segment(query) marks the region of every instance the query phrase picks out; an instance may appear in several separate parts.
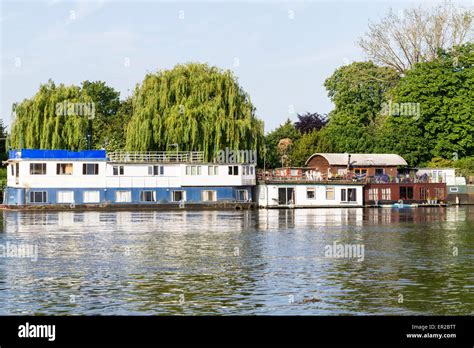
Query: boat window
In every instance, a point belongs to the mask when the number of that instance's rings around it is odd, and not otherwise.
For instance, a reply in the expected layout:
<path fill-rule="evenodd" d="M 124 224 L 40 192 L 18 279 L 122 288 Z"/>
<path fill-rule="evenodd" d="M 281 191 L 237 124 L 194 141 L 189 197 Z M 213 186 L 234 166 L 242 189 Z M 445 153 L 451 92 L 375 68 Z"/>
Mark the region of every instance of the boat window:
<path fill-rule="evenodd" d="M 89 190 L 83 192 L 83 202 L 86 203 L 99 203 L 100 201 L 100 192 L 97 190 Z"/>
<path fill-rule="evenodd" d="M 65 190 L 63 191 L 58 191 L 57 194 L 57 203 L 74 203 L 74 192 L 70 190 Z"/>
<path fill-rule="evenodd" d="M 382 188 L 382 200 L 391 200 L 391 188 Z"/>
<path fill-rule="evenodd" d="M 335 199 L 334 188 L 335 187 L 326 187 L 326 200 L 333 200 Z"/>
<path fill-rule="evenodd" d="M 140 201 L 145 202 L 155 202 L 156 200 L 156 192 L 154 191 L 141 191 L 140 194 Z"/>
<path fill-rule="evenodd" d="M 401 187 L 400 188 L 400 199 L 413 199 L 413 187 L 403 186 Z"/>
<path fill-rule="evenodd" d="M 46 163 L 30 163 L 30 175 L 45 175 L 46 173 Z"/>
<path fill-rule="evenodd" d="M 217 199 L 217 194 L 215 190 L 203 190 L 202 193 L 202 201 L 216 201 Z"/>
<path fill-rule="evenodd" d="M 175 190 L 177 191 L 172 191 L 172 200 L 173 202 L 177 202 L 184 201 L 185 199 L 185 192 L 181 190 Z"/>
<path fill-rule="evenodd" d="M 246 190 L 237 190 L 237 200 L 240 201 L 247 201 L 248 199 L 248 191 Z"/>
<path fill-rule="evenodd" d="M 99 173 L 99 167 L 97 163 L 84 163 L 83 166 L 83 175 L 98 175 Z"/>
<path fill-rule="evenodd" d="M 115 201 L 118 202 L 124 203 L 127 202 L 131 202 L 131 191 L 116 191 L 115 194 Z"/>
<path fill-rule="evenodd" d="M 47 201 L 47 192 L 45 191 L 33 191 L 29 193 L 30 199 L 30 203 L 46 203 Z"/>
<path fill-rule="evenodd" d="M 113 175 L 115 176 L 120 175 L 124 175 L 124 166 L 122 165 L 118 165 L 120 166 L 113 166 Z"/>
<path fill-rule="evenodd" d="M 72 175 L 73 173 L 73 164 L 71 163 L 57 163 L 57 175 Z"/>

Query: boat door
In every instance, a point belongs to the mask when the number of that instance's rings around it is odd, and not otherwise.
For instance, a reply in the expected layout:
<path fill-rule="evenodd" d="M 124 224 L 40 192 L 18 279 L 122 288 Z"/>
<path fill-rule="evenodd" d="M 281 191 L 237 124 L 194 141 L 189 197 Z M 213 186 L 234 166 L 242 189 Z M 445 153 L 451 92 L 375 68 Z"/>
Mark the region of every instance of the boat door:
<path fill-rule="evenodd" d="M 290 187 L 286 187 L 282 188 L 278 188 L 278 204 L 281 205 L 295 204 L 294 195 L 294 188 Z"/>

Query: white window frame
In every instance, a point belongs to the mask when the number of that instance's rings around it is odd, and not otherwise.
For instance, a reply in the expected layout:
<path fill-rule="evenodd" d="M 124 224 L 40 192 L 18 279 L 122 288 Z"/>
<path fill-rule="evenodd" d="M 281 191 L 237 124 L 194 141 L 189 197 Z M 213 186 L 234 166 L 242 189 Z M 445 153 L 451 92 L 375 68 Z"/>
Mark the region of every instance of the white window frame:
<path fill-rule="evenodd" d="M 368 199 L 371 200 L 375 201 L 379 199 L 378 196 L 379 196 L 379 192 L 378 188 L 369 188 L 368 195 Z"/>
<path fill-rule="evenodd" d="M 118 203 L 130 203 L 132 200 L 132 195 L 130 190 L 119 190 L 115 191 L 115 202 Z M 119 196 L 120 194 L 120 198 L 119 200 Z M 126 198 L 126 200 L 123 199 Z"/>
<path fill-rule="evenodd" d="M 122 165 L 113 165 L 112 172 L 113 176 L 120 176 L 124 175 L 124 166 Z"/>
<path fill-rule="evenodd" d="M 201 200 L 204 202 L 213 202 L 217 201 L 217 191 L 215 190 L 202 190 L 201 193 Z M 212 199 L 205 199 L 206 193 L 211 193 L 212 195 Z"/>
<path fill-rule="evenodd" d="M 62 204 L 68 204 L 75 203 L 74 196 L 74 191 L 72 190 L 58 190 L 56 194 L 57 203 Z"/>
<path fill-rule="evenodd" d="M 100 191 L 98 190 L 86 190 L 84 191 L 83 192 L 83 202 L 86 203 L 100 203 Z M 91 195 L 93 199 L 91 199 Z"/>
<path fill-rule="evenodd" d="M 160 176 L 164 175 L 164 166 L 160 165 L 152 165 L 148 166 L 148 175 L 153 176 Z"/>
<path fill-rule="evenodd" d="M 34 162 L 35 163 L 30 163 L 30 175 L 46 175 L 47 173 L 47 165 L 46 163 Z M 32 169 L 36 166 L 39 165 L 40 165 L 42 169 L 41 172 L 42 173 L 38 173 L 34 172 L 37 171 Z"/>
<path fill-rule="evenodd" d="M 73 163 L 57 163 L 56 168 L 56 174 L 59 175 L 73 175 L 73 167 L 74 169 Z M 60 170 L 61 166 L 70 166 L 72 169 L 71 173 L 60 173 Z"/>
<path fill-rule="evenodd" d="M 174 193 L 177 192 L 181 192 L 182 194 L 182 200 L 180 201 L 186 201 L 186 191 L 184 190 L 172 190 L 171 193 L 171 201 L 174 202 L 181 202 L 177 200 L 175 200 Z"/>
<path fill-rule="evenodd" d="M 208 175 L 210 176 L 214 176 L 219 175 L 219 166 L 214 166 L 210 165 L 209 167 L 208 165 Z"/>
<path fill-rule="evenodd" d="M 236 191 L 236 200 L 240 202 L 247 202 L 249 200 L 248 195 L 248 190 L 243 189 L 239 189 L 237 190 Z M 244 192 L 244 199 L 240 199 L 240 193 Z M 216 195 L 217 197 L 217 194 Z"/>
<path fill-rule="evenodd" d="M 97 163 L 83 163 L 82 170 L 82 174 L 85 175 L 99 175 L 99 164 Z M 91 173 L 87 173 L 87 172 L 86 168 L 89 166 L 94 166 L 94 169 L 97 168 L 97 172 Z"/>
<path fill-rule="evenodd" d="M 29 192 L 29 203 L 33 203 L 33 204 L 37 203 L 41 204 L 42 203 L 47 203 L 48 201 L 48 192 L 43 190 L 44 191 L 34 190 Z M 36 201 L 32 201 L 31 198 L 33 193 L 33 198 L 35 193 L 41 193 L 43 198 L 43 193 L 45 200 L 43 201 L 38 202 Z"/>
<path fill-rule="evenodd" d="M 327 188 L 326 186 L 325 195 L 325 199 L 328 200 L 332 201 L 335 200 L 335 187 L 333 186 L 328 186 Z M 328 198 L 328 193 L 332 193 L 332 198 Z"/>
<path fill-rule="evenodd" d="M 391 188 L 382 188 L 382 193 L 381 200 L 391 200 Z"/>
<path fill-rule="evenodd" d="M 341 191 L 341 202 L 349 203 L 353 202 L 357 202 L 357 189 L 355 188 L 342 188 Z M 355 192 L 355 200 L 350 200 L 350 196 L 349 191 L 350 190 Z"/>
<path fill-rule="evenodd" d="M 307 187 L 306 190 L 306 199 L 311 200 L 315 200 L 316 198 L 316 188 L 314 187 Z M 313 192 L 313 197 L 308 197 L 308 193 L 311 192 Z"/>
<path fill-rule="evenodd" d="M 154 190 L 141 190 L 140 193 L 140 198 L 139 196 L 140 202 L 156 202 L 156 191 Z M 151 198 L 153 199 L 149 200 L 144 200 L 142 195 L 144 195 L 144 193 L 147 193 L 150 192 L 152 193 Z"/>

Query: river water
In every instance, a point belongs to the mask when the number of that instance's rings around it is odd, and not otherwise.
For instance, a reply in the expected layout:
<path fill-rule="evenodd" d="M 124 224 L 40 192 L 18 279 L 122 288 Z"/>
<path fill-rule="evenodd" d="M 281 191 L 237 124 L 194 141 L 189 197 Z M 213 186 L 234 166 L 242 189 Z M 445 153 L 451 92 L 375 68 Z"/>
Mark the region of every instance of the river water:
<path fill-rule="evenodd" d="M 449 315 L 474 314 L 474 206 L 466 207 L 402 209 L 367 209 L 359 208 L 238 211 L 110 212 L 20 212 L 4 211 L 0 216 L 0 303 L 0 314 L 49 315 L 158 315 L 162 314 L 233 315 L 261 314 L 266 315 Z M 329 250 L 335 251 L 338 245 L 353 247 L 353 253 L 330 254 Z M 19 256 L 18 248 L 25 251 Z"/>

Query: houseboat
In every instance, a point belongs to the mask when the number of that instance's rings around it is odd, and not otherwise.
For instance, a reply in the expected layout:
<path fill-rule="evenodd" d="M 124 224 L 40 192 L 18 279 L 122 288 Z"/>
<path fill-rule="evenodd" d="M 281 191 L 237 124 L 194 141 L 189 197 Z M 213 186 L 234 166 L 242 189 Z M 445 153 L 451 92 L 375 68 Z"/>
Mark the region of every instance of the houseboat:
<path fill-rule="evenodd" d="M 108 153 L 104 150 L 87 150 L 83 151 L 22 149 L 9 151 L 9 158 L 5 163 L 7 167 L 7 186 L 4 193 L 3 208 L 52 208 L 71 209 L 104 208 L 125 209 L 139 206 L 145 209 L 170 208 L 226 208 L 245 209 L 253 206 L 252 188 L 256 185 L 256 176 L 255 163 L 206 163 L 202 152 L 116 152 Z"/>
<path fill-rule="evenodd" d="M 322 178 L 345 178 L 364 183 L 364 206 L 389 206 L 397 208 L 415 207 L 419 205 L 445 205 L 447 200 L 447 194 L 446 177 L 429 175 L 422 171 L 408 168 L 407 162 L 400 156 L 396 154 L 349 154 L 315 153 L 305 162 L 309 168 L 313 168 Z"/>
<path fill-rule="evenodd" d="M 257 203 L 260 208 L 316 208 L 345 207 L 363 207 L 363 189 L 364 183 L 360 183 L 352 180 L 336 179 L 323 179 L 318 176 L 312 168 L 289 168 L 291 167 L 272 170 L 259 173 L 256 193 Z"/>
<path fill-rule="evenodd" d="M 385 206 L 397 208 L 407 208 L 421 205 L 428 206 L 446 205 L 447 195 L 446 176 L 439 175 L 435 176 L 407 168 L 407 163 L 401 156 L 394 154 L 358 154 L 336 153 L 315 153 L 309 157 L 306 163 L 306 167 L 290 168 L 281 168 L 260 173 L 257 189 L 257 197 L 258 205 L 265 208 L 300 207 L 306 207 Z"/>

